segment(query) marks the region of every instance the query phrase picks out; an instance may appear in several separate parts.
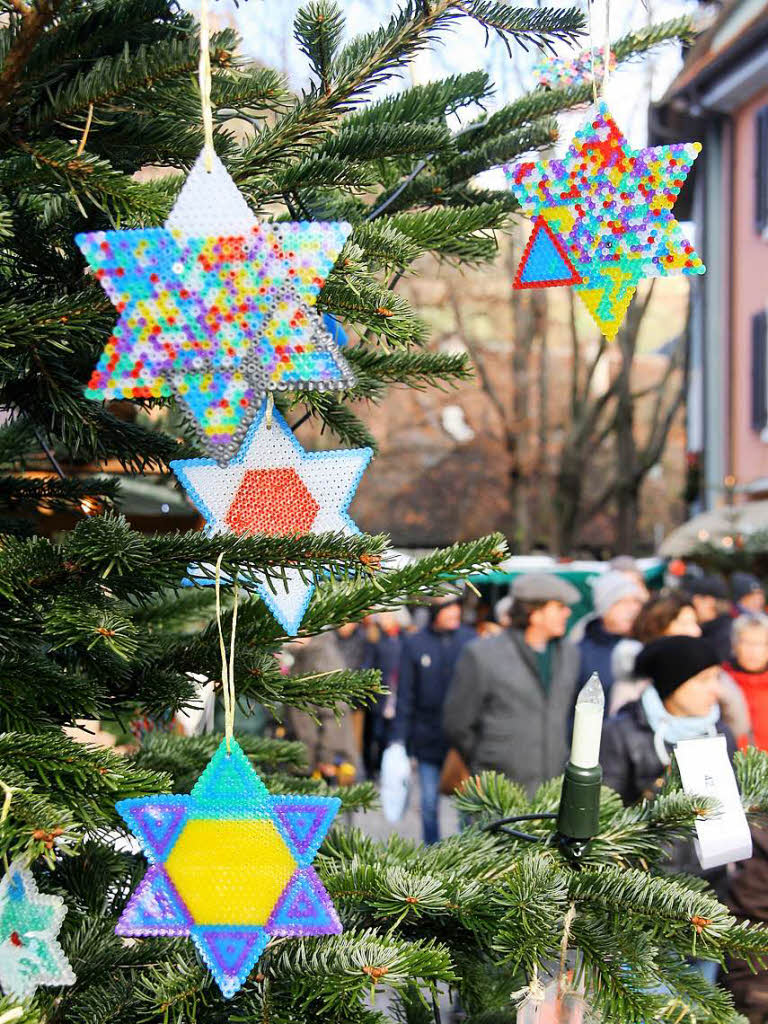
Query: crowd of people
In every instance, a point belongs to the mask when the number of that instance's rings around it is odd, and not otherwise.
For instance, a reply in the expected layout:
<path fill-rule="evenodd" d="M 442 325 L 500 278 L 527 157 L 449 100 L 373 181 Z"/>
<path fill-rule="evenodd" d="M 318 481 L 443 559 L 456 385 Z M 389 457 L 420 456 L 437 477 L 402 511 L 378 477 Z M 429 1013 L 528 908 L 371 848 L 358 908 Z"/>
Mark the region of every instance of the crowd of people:
<path fill-rule="evenodd" d="M 439 840 L 439 794 L 451 792 L 463 778 L 484 770 L 500 771 L 532 794 L 541 783 L 561 773 L 567 760 L 576 695 L 595 671 L 605 691 L 607 713 L 600 752 L 605 781 L 628 804 L 653 797 L 662 785 L 677 741 L 722 733 L 731 752 L 752 744 L 768 751 L 768 619 L 764 586 L 750 573 L 734 573 L 729 580 L 703 573 L 684 577 L 676 588 L 650 594 L 632 558 L 618 558 L 593 583 L 593 613 L 572 624 L 571 609 L 582 597 L 577 589 L 554 572 L 519 575 L 492 614 L 471 626 L 463 622 L 462 594 L 458 591 L 432 598 L 420 625 L 405 610 L 380 612 L 359 623 L 292 645 L 291 671 L 303 674 L 349 668 L 378 668 L 387 691 L 360 717 L 327 712 L 291 713 L 288 732 L 307 743 L 314 772 L 338 783 L 353 782 L 359 772 L 376 779 L 384 750 L 397 743 L 416 762 L 423 838 L 429 845 Z M 768 904 L 763 895 L 768 877 L 768 835 L 755 830 L 755 857 L 737 867 L 708 874 L 708 879 L 739 915 L 768 921 Z M 743 1013 L 756 1019 L 768 1011 L 768 975 L 751 973 L 747 965 L 734 964 L 728 977 Z M 700 873 L 690 842 L 673 850 L 669 870 Z M 699 968 L 713 977 L 718 965 L 702 963 Z"/>
<path fill-rule="evenodd" d="M 755 576 L 735 572 L 729 582 L 711 574 L 685 577 L 680 586 L 651 596 L 632 559 L 621 558 L 593 582 L 593 613 L 569 627 L 571 609 L 581 596 L 574 586 L 552 572 L 520 575 L 496 612 L 504 627 L 479 638 L 463 625 L 457 597 L 435 599 L 427 626 L 402 640 L 396 706 L 388 741 L 403 744 L 418 764 L 423 834 L 427 844 L 439 838 L 437 810 L 441 776 L 451 762 L 453 786 L 457 760 L 466 776 L 484 770 L 500 771 L 532 793 L 544 781 L 561 773 L 566 762 L 575 699 L 584 682 L 596 671 L 605 691 L 607 711 L 600 757 L 605 781 L 628 804 L 653 797 L 662 785 L 677 741 L 722 733 L 731 753 L 752 743 L 768 751 L 768 620 L 764 587 Z M 768 921 L 768 908 L 762 894 L 768 872 L 766 833 L 755 832 L 755 856 L 729 873 L 722 868 L 706 876 L 738 914 Z M 729 977 L 743 1013 L 761 1019 L 768 1007 L 768 981 L 763 973 L 754 976 L 746 965 L 734 964 Z M 701 874 L 690 843 L 681 843 L 670 855 L 669 870 Z M 718 965 L 704 962 L 696 966 L 713 979 Z"/>

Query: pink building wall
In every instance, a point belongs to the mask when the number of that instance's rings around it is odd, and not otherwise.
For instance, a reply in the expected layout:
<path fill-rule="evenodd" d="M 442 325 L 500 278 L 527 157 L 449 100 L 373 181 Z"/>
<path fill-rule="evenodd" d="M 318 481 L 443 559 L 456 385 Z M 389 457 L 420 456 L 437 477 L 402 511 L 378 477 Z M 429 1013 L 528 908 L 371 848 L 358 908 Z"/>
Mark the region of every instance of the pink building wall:
<path fill-rule="evenodd" d="M 755 228 L 756 111 L 768 104 L 768 87 L 733 114 L 735 160 L 733 164 L 734 188 L 732 248 L 733 279 L 732 306 L 730 310 L 732 357 L 731 404 L 731 435 L 732 471 L 739 486 L 761 477 L 768 477 L 768 445 L 751 427 L 751 317 L 768 307 L 768 241 L 761 238 Z"/>

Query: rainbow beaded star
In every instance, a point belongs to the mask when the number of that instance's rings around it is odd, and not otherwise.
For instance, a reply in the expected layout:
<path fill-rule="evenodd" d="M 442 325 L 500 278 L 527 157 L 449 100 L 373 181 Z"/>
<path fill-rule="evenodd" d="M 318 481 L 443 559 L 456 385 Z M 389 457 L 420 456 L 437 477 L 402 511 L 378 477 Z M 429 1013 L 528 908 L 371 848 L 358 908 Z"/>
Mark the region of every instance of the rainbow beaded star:
<path fill-rule="evenodd" d="M 591 81 L 593 76 L 601 79 L 604 74 L 604 49 L 585 50 L 573 56 L 560 56 L 548 54 L 533 64 L 532 71 L 538 85 L 549 89 L 573 87 Z M 616 69 L 616 55 L 611 51 L 609 55 L 609 72 Z"/>
<path fill-rule="evenodd" d="M 173 795 L 122 800 L 115 806 L 138 840 L 150 866 L 122 914 L 115 931 L 122 936 L 190 936 L 226 998 L 238 992 L 272 937 L 338 934 L 343 929 L 325 888 L 311 865 L 341 803 L 337 798 L 270 794 L 235 739 L 223 741 L 188 796 Z"/>
<path fill-rule="evenodd" d="M 518 272 L 517 287 L 545 287 L 575 281 L 575 288 L 602 332 L 609 338 L 615 337 L 639 281 L 645 277 L 705 273 L 705 268 L 671 211 L 701 145 L 696 142 L 632 150 L 603 102 L 599 103 L 575 136 L 564 158 L 538 162 L 524 161 L 505 169 L 510 186 L 524 213 L 536 218 L 538 230 Z"/>
<path fill-rule="evenodd" d="M 267 390 L 348 388 L 355 378 L 314 306 L 320 290 L 352 228 L 346 222 L 259 223 L 217 156 L 209 173 L 200 154 L 164 227 L 80 234 L 75 238 L 92 270 L 121 315 L 87 387 L 86 394 L 95 399 L 177 396 L 207 451 L 223 461 L 235 453 Z"/>
<path fill-rule="evenodd" d="M 32 996 L 40 985 L 62 986 L 74 983 L 75 975 L 57 939 L 67 908 L 62 898 L 56 895 L 40 894 L 31 871 L 13 862 L 0 883 L 0 986 L 5 994 L 23 998 Z"/>
<path fill-rule="evenodd" d="M 231 532 L 240 535 L 264 534 L 282 536 L 327 532 L 358 533 L 358 528 L 346 511 L 373 453 L 370 448 L 306 452 L 282 416 L 275 409 L 270 427 L 267 422 L 265 404 L 252 424 L 238 453 L 226 466 L 219 466 L 214 459 L 175 460 L 170 466 L 207 523 L 208 535 Z M 296 568 L 285 567 L 285 585 L 281 577 L 269 585 L 264 577 L 249 574 L 249 580 L 289 635 L 295 635 L 314 592 L 315 585 Z M 207 581 L 192 566 L 189 573 L 196 582 L 203 584 Z"/>

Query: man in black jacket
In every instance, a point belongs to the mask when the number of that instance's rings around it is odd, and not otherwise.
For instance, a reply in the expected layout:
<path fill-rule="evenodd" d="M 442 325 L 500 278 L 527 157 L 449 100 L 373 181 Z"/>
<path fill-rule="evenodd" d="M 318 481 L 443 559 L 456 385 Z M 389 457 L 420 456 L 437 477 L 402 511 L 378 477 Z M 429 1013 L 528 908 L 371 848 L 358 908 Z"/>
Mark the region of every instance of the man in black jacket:
<path fill-rule="evenodd" d="M 454 594 L 433 598 L 430 608 L 430 622 L 426 628 L 403 638 L 399 672 L 396 713 L 392 731 L 392 741 L 405 744 L 409 753 L 418 760 L 423 836 L 424 842 L 430 844 L 439 840 L 438 809 L 440 771 L 447 749 L 442 727 L 442 709 L 455 664 L 465 644 L 476 636 L 471 628 L 462 625 L 461 596 Z"/>

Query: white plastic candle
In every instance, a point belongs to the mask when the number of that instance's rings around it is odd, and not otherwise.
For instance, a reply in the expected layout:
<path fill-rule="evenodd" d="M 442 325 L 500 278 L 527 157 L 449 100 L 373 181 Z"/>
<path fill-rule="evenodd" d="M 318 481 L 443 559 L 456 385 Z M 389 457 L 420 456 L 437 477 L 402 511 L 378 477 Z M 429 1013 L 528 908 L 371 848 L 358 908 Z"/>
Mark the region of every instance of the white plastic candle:
<path fill-rule="evenodd" d="M 599 756 L 604 710 L 604 692 L 598 675 L 594 672 L 579 694 L 576 702 L 570 761 L 573 766 L 587 769 L 596 767 L 599 763 Z"/>

